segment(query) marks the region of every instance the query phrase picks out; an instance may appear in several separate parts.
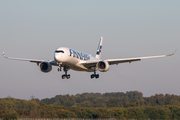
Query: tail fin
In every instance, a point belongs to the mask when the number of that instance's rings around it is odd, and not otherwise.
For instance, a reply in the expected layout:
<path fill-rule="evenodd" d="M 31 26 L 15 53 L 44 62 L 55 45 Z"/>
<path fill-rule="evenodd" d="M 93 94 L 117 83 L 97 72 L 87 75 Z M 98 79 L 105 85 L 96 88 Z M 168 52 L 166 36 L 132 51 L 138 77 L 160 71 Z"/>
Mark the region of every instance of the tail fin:
<path fill-rule="evenodd" d="M 99 43 L 97 50 L 96 57 L 97 59 L 101 59 L 102 46 L 103 41 L 103 37 L 101 37 Z"/>

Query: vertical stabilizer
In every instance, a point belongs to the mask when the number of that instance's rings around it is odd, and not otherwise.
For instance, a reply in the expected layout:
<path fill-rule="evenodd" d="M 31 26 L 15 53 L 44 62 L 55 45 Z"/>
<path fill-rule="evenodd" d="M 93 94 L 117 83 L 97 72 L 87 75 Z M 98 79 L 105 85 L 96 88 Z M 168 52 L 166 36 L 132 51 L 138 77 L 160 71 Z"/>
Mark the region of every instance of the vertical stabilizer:
<path fill-rule="evenodd" d="M 103 41 L 103 37 L 101 37 L 99 43 L 97 50 L 96 57 L 96 58 L 101 59 L 102 46 Z"/>

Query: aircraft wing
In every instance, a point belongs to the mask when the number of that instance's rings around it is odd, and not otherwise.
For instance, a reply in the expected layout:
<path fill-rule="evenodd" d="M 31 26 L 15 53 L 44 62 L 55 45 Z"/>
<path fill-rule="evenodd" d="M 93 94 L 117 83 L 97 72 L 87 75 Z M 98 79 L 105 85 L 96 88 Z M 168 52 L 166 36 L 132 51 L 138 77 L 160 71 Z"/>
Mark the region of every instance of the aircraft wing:
<path fill-rule="evenodd" d="M 19 58 L 9 57 L 5 56 L 4 51 L 3 53 L 3 57 L 8 59 L 15 60 L 26 61 L 33 62 L 38 64 L 42 62 L 48 62 L 52 64 L 53 65 L 58 66 L 58 65 L 55 60 L 43 60 L 31 59 Z"/>
<path fill-rule="evenodd" d="M 147 59 L 154 58 L 166 57 L 174 55 L 177 50 L 174 52 L 174 53 L 166 55 L 152 56 L 143 57 L 129 58 L 115 59 L 107 59 L 107 60 L 109 64 L 110 65 L 117 64 L 118 65 L 120 63 L 130 62 L 129 63 L 136 61 L 139 61 L 143 59 Z"/>
<path fill-rule="evenodd" d="M 174 52 L 174 53 L 166 55 L 152 56 L 143 57 L 129 58 L 115 59 L 107 59 L 107 60 L 110 66 L 111 65 L 115 64 L 118 65 L 120 63 L 126 63 L 127 62 L 131 63 L 137 61 L 141 61 L 143 59 L 158 58 L 162 57 L 166 57 L 174 55 L 177 50 Z M 91 61 L 81 61 L 80 64 L 84 65 L 86 67 L 95 67 L 98 62 L 103 61 L 101 60 L 93 60 Z"/>

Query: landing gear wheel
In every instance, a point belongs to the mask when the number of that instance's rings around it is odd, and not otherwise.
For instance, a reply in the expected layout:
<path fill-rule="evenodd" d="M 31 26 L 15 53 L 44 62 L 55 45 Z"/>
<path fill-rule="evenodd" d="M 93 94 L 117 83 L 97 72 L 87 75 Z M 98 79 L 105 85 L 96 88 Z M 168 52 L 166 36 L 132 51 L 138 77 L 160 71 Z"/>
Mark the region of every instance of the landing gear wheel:
<path fill-rule="evenodd" d="M 62 75 L 62 79 L 65 79 L 66 77 L 66 75 Z"/>
<path fill-rule="evenodd" d="M 99 78 L 99 74 L 97 74 L 95 75 L 96 79 Z"/>
<path fill-rule="evenodd" d="M 70 74 L 69 73 L 66 77 L 68 80 L 70 78 Z"/>
<path fill-rule="evenodd" d="M 99 78 L 99 74 L 92 74 L 91 77 L 91 79 L 96 78 L 96 79 Z"/>
<path fill-rule="evenodd" d="M 91 78 L 92 80 L 95 76 L 93 73 L 91 76 Z"/>

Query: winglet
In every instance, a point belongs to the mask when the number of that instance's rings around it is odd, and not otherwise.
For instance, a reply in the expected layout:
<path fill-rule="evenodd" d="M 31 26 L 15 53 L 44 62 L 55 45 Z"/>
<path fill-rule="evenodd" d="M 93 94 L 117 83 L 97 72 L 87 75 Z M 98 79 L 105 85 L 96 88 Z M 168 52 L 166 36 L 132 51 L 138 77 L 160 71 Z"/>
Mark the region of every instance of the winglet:
<path fill-rule="evenodd" d="M 10 58 L 5 56 L 5 52 L 3 52 L 2 56 L 5 58 L 9 59 Z"/>
<path fill-rule="evenodd" d="M 167 55 L 165 56 L 171 56 L 175 54 L 177 50 L 177 48 L 174 53 Z"/>
<path fill-rule="evenodd" d="M 3 52 L 2 56 L 5 57 L 5 53 Z"/>

